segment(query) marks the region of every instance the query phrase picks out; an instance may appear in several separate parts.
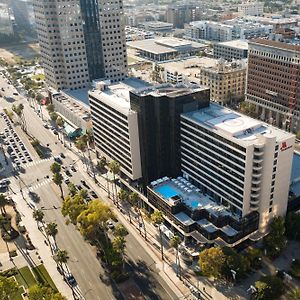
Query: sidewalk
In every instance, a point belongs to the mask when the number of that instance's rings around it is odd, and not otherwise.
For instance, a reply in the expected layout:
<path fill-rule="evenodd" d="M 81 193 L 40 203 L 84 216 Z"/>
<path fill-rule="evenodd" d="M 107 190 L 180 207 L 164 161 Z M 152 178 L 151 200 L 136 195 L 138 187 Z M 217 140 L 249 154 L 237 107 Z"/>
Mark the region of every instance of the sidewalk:
<path fill-rule="evenodd" d="M 52 254 L 48 246 L 44 243 L 45 237 L 38 228 L 37 224 L 32 215 L 33 210 L 29 207 L 20 194 L 13 196 L 14 201 L 16 202 L 16 206 L 18 210 L 22 216 L 22 222 L 25 227 L 30 230 L 29 235 L 31 239 L 33 244 L 37 248 L 33 252 L 37 252 L 46 268 L 50 276 L 58 289 L 66 298 L 70 300 L 74 299 L 70 288 L 65 282 L 62 277 L 59 273 L 56 268 L 56 264 L 52 258 Z M 14 258 L 14 261 L 21 261 L 21 259 Z M 31 257 L 31 252 L 28 252 Z"/>

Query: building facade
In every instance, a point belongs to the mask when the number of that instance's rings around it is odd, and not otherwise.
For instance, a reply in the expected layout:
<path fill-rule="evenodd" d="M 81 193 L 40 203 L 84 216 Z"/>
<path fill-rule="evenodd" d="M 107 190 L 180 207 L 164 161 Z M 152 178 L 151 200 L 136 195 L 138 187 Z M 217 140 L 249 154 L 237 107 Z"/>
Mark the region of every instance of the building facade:
<path fill-rule="evenodd" d="M 295 132 L 300 130 L 300 46 L 268 40 L 258 39 L 250 42 L 249 45 L 248 70 L 246 96 L 247 101 L 256 105 L 257 112 L 261 119 L 273 124 L 281 128 Z"/>
<path fill-rule="evenodd" d="M 190 5 L 172 5 L 167 8 L 166 15 L 166 22 L 171 23 L 172 23 L 174 28 L 184 28 L 184 24 L 187 23 L 197 20 L 198 9 L 196 6 Z"/>
<path fill-rule="evenodd" d="M 114 84 L 108 86 L 104 83 L 97 83 L 96 88 L 89 92 L 89 99 L 91 108 L 93 124 L 93 130 L 96 148 L 98 155 L 103 155 L 109 160 L 117 160 L 120 164 L 122 174 L 132 181 L 136 181 L 142 177 L 141 169 L 140 148 L 139 139 L 138 116 L 136 112 L 130 108 L 129 95 L 129 87 L 122 83 Z"/>
<path fill-rule="evenodd" d="M 88 67 L 81 12 L 79 1 L 75 0 L 67 1 L 54 1 L 44 0 L 40 1 L 34 0 L 34 5 L 36 24 L 44 71 L 46 84 L 56 90 L 67 89 L 75 89 L 87 87 L 89 83 L 89 78 Z"/>
<path fill-rule="evenodd" d="M 213 48 L 213 52 L 214 58 L 222 58 L 228 61 L 232 61 L 234 59 L 244 59 L 248 57 L 248 43 L 247 41 L 237 40 L 233 40 L 235 41 L 231 41 L 219 43 L 214 44 Z"/>
<path fill-rule="evenodd" d="M 268 228 L 269 222 L 276 216 L 285 216 L 287 207 L 289 187 L 295 136 L 291 134 L 280 130 L 260 121 L 255 120 L 215 104 L 208 106 L 199 110 L 181 114 L 180 123 L 180 149 L 182 175 L 176 178 L 164 177 L 151 182 L 148 187 L 148 198 L 151 205 L 163 211 L 166 216 L 166 221 L 172 229 L 180 234 L 186 241 L 224 246 L 234 246 L 248 238 L 255 240 L 264 235 Z"/>
<path fill-rule="evenodd" d="M 37 30 L 47 85 L 57 90 L 66 89 L 78 89 L 87 87 L 93 79 L 99 79 L 104 77 L 113 81 L 118 81 L 124 79 L 127 75 L 127 67 L 126 42 L 124 24 L 122 19 L 123 11 L 122 1 L 98 1 L 86 0 L 56 1 L 44 0 L 40 1 L 34 0 L 34 7 Z"/>
<path fill-rule="evenodd" d="M 209 103 L 209 89 L 190 86 L 186 85 L 176 86 L 169 84 L 165 84 L 148 88 L 130 92 L 130 101 L 131 109 L 137 112 L 140 141 L 140 150 L 141 156 L 142 174 L 144 186 L 153 180 L 167 175 L 177 176 L 180 172 L 180 113 L 207 106 Z"/>
<path fill-rule="evenodd" d="M 128 68 L 127 63 L 126 40 L 124 19 L 123 12 L 123 1 L 107 0 L 98 0 L 100 21 L 102 44 L 103 53 L 103 57 L 105 72 L 105 78 L 111 80 L 111 82 L 117 82 L 122 80 L 127 77 Z"/>
<path fill-rule="evenodd" d="M 210 89 L 210 100 L 216 102 L 223 105 L 238 101 L 240 101 L 244 99 L 246 83 L 247 67 L 246 61 L 236 61 L 231 63 L 227 63 L 220 59 L 216 67 L 201 68 L 199 76 L 200 85 L 208 86 Z"/>
<path fill-rule="evenodd" d="M 246 1 L 238 5 L 238 12 L 239 12 L 243 15 L 258 16 L 262 16 L 263 14 L 264 7 L 264 3 L 262 2 L 250 1 Z"/>

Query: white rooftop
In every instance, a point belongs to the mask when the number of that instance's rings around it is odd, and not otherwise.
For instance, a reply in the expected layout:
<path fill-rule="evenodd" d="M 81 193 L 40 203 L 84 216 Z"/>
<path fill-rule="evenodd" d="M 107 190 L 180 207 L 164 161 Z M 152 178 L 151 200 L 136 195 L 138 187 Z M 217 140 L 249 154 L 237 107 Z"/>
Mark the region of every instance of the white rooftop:
<path fill-rule="evenodd" d="M 218 44 L 234 48 L 236 48 L 244 50 L 248 50 L 248 42 L 243 40 L 233 40 L 231 41 L 221 42 Z"/>
<path fill-rule="evenodd" d="M 244 142 L 248 144 L 252 144 L 262 135 L 266 135 L 275 136 L 278 142 L 291 136 L 291 133 L 286 132 L 261 121 L 249 117 L 224 107 L 217 104 L 211 103 L 210 106 L 199 110 L 183 114 L 182 115 L 183 117 L 191 120 L 213 131 L 216 131 L 218 134 Z"/>

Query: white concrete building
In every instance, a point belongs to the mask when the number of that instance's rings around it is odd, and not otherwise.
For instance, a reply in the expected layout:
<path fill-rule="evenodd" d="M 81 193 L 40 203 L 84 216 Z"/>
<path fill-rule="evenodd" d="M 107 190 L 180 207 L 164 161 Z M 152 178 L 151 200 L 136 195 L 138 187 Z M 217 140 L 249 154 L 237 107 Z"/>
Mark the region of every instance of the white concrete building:
<path fill-rule="evenodd" d="M 107 0 L 98 0 L 99 6 L 99 13 L 101 29 L 102 48 L 103 54 L 103 59 L 105 71 L 105 77 L 113 82 L 117 82 L 122 80 L 126 78 L 128 70 L 127 61 L 126 41 L 125 28 L 123 18 L 123 1 Z"/>
<path fill-rule="evenodd" d="M 251 1 L 246 1 L 238 5 L 238 13 L 239 11 L 242 15 L 259 16 L 263 16 L 264 4 L 263 2 Z"/>
<path fill-rule="evenodd" d="M 142 176 L 141 169 L 141 164 L 139 140 L 138 119 L 137 112 L 130 109 L 130 104 L 129 91 L 134 89 L 125 83 L 120 83 L 109 85 L 103 82 L 96 83 L 96 88 L 88 93 L 92 112 L 93 128 L 97 152 L 101 155 L 105 155 L 108 160 L 117 160 L 120 164 L 122 173 L 132 180 L 137 180 Z"/>
<path fill-rule="evenodd" d="M 276 216 L 285 216 L 287 207 L 293 153 L 295 138 L 293 134 L 281 130 L 262 122 L 248 117 L 212 103 L 209 107 L 181 115 L 181 142 L 182 168 L 183 176 L 198 187 L 204 195 L 209 195 L 218 203 L 225 207 L 235 215 L 241 218 L 255 211 L 259 213 L 259 231 L 264 233 L 270 220 Z"/>
<path fill-rule="evenodd" d="M 66 1 L 34 0 L 33 2 L 34 6 L 36 25 L 41 53 L 42 59 L 42 64 L 45 72 L 46 82 L 47 85 L 57 90 L 66 89 L 75 89 L 87 87 L 89 83 L 89 78 L 85 42 L 83 32 L 82 20 L 79 1 L 75 0 Z"/>

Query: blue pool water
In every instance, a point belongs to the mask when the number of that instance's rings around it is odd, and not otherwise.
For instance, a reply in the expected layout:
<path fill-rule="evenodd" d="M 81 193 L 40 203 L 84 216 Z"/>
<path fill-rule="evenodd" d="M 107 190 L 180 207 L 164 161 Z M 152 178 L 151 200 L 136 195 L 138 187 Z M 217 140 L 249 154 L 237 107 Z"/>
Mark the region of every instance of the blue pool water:
<path fill-rule="evenodd" d="M 296 194 L 294 195 L 300 196 L 300 179 L 299 181 L 300 173 L 300 155 L 295 153 L 294 152 L 293 160 L 291 178 L 291 190 Z M 293 181 L 298 178 L 298 182 L 293 182 Z"/>
<path fill-rule="evenodd" d="M 162 185 L 164 186 L 160 186 L 155 189 L 155 191 L 162 195 L 164 198 L 168 199 L 172 197 L 177 195 L 178 194 L 175 189 L 174 189 L 171 187 L 167 185 Z"/>
<path fill-rule="evenodd" d="M 198 207 L 198 203 L 200 202 L 196 201 L 191 201 L 191 206 L 193 209 L 197 209 Z"/>

